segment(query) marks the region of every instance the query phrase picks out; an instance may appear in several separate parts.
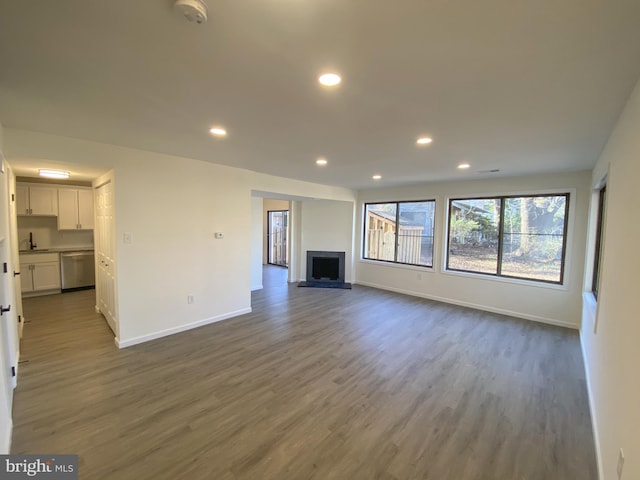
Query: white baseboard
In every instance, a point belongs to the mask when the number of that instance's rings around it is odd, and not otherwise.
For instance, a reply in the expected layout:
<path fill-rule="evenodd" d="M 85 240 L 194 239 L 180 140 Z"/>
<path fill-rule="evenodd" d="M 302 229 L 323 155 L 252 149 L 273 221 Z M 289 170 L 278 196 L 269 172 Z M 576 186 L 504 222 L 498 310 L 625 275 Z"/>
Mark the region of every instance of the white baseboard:
<path fill-rule="evenodd" d="M 0 432 L 0 454 L 5 455 L 10 453 L 12 436 L 12 420 L 13 419 L 9 418 L 7 424 L 2 426 L 2 432 Z"/>
<path fill-rule="evenodd" d="M 115 342 L 118 348 L 124 348 L 181 332 L 196 328 L 252 312 L 252 310 L 250 307 L 242 309 L 213 317 L 159 331 L 150 334 L 123 340 L 116 337 Z"/>
<path fill-rule="evenodd" d="M 597 467 L 599 480 L 604 478 L 601 446 L 597 426 L 598 425 L 597 412 L 595 406 L 591 380 L 589 375 L 588 358 L 585 351 L 585 347 L 583 341 L 583 332 L 580 330 L 580 342 L 585 372 L 586 385 L 590 411 L 591 417 L 592 427 L 595 444 Z"/>
<path fill-rule="evenodd" d="M 261 284 L 257 285 L 253 285 L 251 288 L 251 291 L 255 291 L 263 289 L 263 285 Z"/>
<path fill-rule="evenodd" d="M 528 314 L 523 312 L 519 312 L 478 304 L 442 297 L 426 294 L 422 292 L 417 292 L 366 282 L 358 281 L 356 284 L 394 292 L 441 302 L 470 308 L 483 311 L 520 318 L 533 321 L 578 330 L 578 326 L 570 322 Z"/>

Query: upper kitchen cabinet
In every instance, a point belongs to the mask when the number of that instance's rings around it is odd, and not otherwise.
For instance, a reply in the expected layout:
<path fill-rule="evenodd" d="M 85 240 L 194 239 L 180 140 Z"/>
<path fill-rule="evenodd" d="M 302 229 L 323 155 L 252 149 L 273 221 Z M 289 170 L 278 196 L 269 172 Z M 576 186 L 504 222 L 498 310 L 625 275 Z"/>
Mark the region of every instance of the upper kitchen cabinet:
<path fill-rule="evenodd" d="M 25 184 L 16 184 L 16 193 L 17 215 L 24 215 L 56 216 L 58 213 L 58 200 L 56 187 Z"/>
<path fill-rule="evenodd" d="M 58 195 L 59 210 L 58 215 L 58 230 L 92 230 L 94 227 L 94 217 L 93 192 L 91 188 L 58 188 Z"/>

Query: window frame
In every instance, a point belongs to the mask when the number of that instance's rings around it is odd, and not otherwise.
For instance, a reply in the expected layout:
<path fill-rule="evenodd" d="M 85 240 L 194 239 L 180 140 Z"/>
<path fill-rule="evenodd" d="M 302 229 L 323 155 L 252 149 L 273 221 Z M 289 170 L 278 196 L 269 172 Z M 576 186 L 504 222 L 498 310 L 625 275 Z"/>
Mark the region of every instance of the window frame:
<path fill-rule="evenodd" d="M 430 199 L 414 200 L 373 201 L 375 202 L 363 202 L 363 220 L 362 251 L 361 260 L 373 262 L 378 262 L 391 265 L 397 265 L 421 268 L 426 269 L 433 269 L 435 263 L 434 259 L 435 253 L 435 243 L 437 227 L 436 222 L 437 215 L 436 214 L 437 203 L 435 198 Z M 433 230 L 431 246 L 431 259 L 432 261 L 430 265 L 419 264 L 397 261 L 398 255 L 398 248 L 399 244 L 398 239 L 399 226 L 400 204 L 419 203 L 433 203 L 433 215 L 432 220 Z M 388 204 L 396 204 L 395 225 L 396 229 L 394 247 L 394 260 L 388 260 L 372 258 L 366 256 L 367 252 L 367 238 L 368 222 L 367 207 L 370 205 L 385 205 Z"/>
<path fill-rule="evenodd" d="M 597 302 L 599 290 L 599 285 L 602 262 L 602 248 L 603 244 L 606 197 L 606 183 L 598 190 L 598 209 L 597 213 L 595 245 L 591 290 L 594 297 Z"/>
<path fill-rule="evenodd" d="M 565 281 L 569 227 L 569 219 L 571 215 L 571 192 L 567 191 L 560 192 L 516 194 L 500 195 L 484 195 L 461 197 L 448 197 L 448 203 L 446 223 L 446 243 L 444 255 L 444 271 L 448 272 L 484 276 L 497 279 L 514 280 L 542 284 L 563 286 Z M 560 277 L 558 281 L 531 278 L 512 275 L 502 274 L 504 222 L 505 211 L 504 200 L 518 198 L 552 197 L 565 196 L 565 214 L 563 228 L 562 255 L 560 266 Z M 468 201 L 470 200 L 499 200 L 499 221 L 497 237 L 498 241 L 496 273 L 491 273 L 453 268 L 449 267 L 451 237 L 451 222 L 453 202 L 458 201 Z"/>

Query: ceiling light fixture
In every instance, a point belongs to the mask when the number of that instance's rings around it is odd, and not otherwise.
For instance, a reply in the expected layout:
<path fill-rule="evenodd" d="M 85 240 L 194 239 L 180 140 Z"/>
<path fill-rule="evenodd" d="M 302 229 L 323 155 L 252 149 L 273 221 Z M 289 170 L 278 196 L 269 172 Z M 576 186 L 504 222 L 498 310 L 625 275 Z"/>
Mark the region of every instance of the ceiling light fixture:
<path fill-rule="evenodd" d="M 326 73 L 321 75 L 320 75 L 318 79 L 319 83 L 325 86 L 330 87 L 336 86 L 341 83 L 341 76 L 335 73 Z"/>
<path fill-rule="evenodd" d="M 39 169 L 39 176 L 47 178 L 64 179 L 68 179 L 70 175 L 69 172 L 54 170 L 43 169 Z"/>
<path fill-rule="evenodd" d="M 379 180 L 383 177 L 381 175 L 377 174 L 376 174 L 372 176 L 372 179 L 375 180 Z"/>
<path fill-rule="evenodd" d="M 416 143 L 419 145 L 424 145 L 432 143 L 432 138 L 428 137 L 421 137 L 417 139 Z"/>
<path fill-rule="evenodd" d="M 174 9 L 181 13 L 189 22 L 194 22 L 198 24 L 206 23 L 208 15 L 207 6 L 203 0 L 175 0 Z"/>
<path fill-rule="evenodd" d="M 328 162 L 327 161 L 327 160 L 323 158 L 319 158 L 316 160 L 316 164 L 319 166 L 326 166 Z"/>
<path fill-rule="evenodd" d="M 219 137 L 225 137 L 227 134 L 227 130 L 221 127 L 213 127 L 208 131 L 213 135 Z"/>
<path fill-rule="evenodd" d="M 457 168 L 461 170 L 465 170 L 470 168 L 470 164 L 468 163 L 462 163 L 458 165 Z"/>

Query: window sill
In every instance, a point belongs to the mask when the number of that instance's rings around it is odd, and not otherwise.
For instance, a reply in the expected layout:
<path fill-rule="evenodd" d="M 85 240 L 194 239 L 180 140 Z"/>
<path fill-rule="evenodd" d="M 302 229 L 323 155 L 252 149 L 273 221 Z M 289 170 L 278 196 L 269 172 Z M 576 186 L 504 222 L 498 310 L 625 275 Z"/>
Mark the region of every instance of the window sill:
<path fill-rule="evenodd" d="M 563 291 L 568 291 L 569 289 L 565 279 L 565 284 L 554 284 L 529 280 L 505 277 L 494 276 L 478 273 L 466 272 L 462 272 L 444 269 L 442 273 L 448 275 L 485 280 L 502 283 L 506 283 L 539 288 Z"/>
<path fill-rule="evenodd" d="M 361 263 L 379 266 L 403 269 L 431 273 L 435 272 L 434 267 L 413 265 L 397 263 L 388 262 L 372 260 L 360 258 L 358 261 Z"/>

